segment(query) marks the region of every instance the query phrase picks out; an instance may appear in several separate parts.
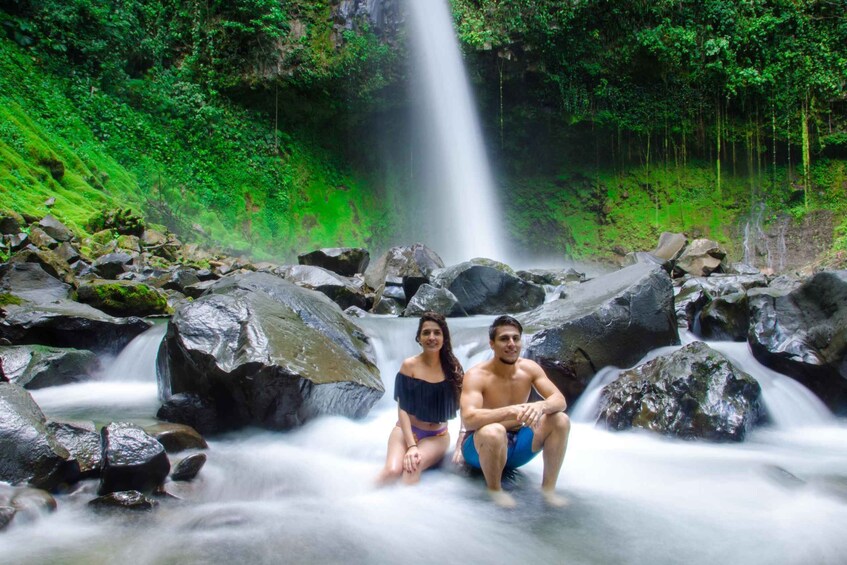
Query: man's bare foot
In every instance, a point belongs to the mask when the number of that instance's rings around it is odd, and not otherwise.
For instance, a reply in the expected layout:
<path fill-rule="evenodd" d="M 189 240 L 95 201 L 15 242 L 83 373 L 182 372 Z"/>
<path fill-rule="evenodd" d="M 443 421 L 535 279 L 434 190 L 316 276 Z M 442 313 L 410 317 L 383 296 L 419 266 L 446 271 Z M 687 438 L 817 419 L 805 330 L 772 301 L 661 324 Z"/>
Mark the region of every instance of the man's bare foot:
<path fill-rule="evenodd" d="M 489 495 L 494 503 L 500 507 L 509 509 L 517 506 L 515 499 L 508 493 L 501 490 L 488 490 Z"/>
<path fill-rule="evenodd" d="M 569 500 L 565 497 L 558 494 L 553 490 L 542 490 L 542 494 L 546 504 L 551 507 L 557 508 L 561 508 L 566 506 L 569 504 Z"/>

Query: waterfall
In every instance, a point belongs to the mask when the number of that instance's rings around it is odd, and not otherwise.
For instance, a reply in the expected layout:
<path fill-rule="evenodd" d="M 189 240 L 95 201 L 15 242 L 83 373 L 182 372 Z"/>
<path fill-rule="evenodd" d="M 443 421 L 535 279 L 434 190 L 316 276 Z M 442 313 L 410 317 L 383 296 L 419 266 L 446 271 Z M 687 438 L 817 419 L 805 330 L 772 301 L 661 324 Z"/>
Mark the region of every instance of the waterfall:
<path fill-rule="evenodd" d="M 505 230 L 500 219 L 492 175 L 485 151 L 482 134 L 447 0 L 409 0 L 412 45 L 417 56 L 415 61 L 423 102 L 418 120 L 424 132 L 425 147 L 423 188 L 425 205 L 421 213 L 425 242 L 438 252 L 448 264 L 480 256 L 506 261 L 507 252 L 501 235 Z"/>

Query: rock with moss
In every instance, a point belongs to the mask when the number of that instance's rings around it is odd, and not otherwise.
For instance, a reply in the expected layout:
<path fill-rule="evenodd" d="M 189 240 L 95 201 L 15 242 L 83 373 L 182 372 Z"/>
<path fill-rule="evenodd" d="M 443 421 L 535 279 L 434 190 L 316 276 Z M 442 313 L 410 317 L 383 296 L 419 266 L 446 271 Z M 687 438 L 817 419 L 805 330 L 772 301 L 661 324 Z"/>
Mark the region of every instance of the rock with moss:
<path fill-rule="evenodd" d="M 9 263 L 37 263 L 50 275 L 73 287 L 76 283 L 75 276 L 72 269 L 68 263 L 53 251 L 48 249 L 39 249 L 31 247 L 22 250 L 16 253 L 10 258 Z"/>
<path fill-rule="evenodd" d="M 88 228 L 92 231 L 98 231 L 106 229 L 113 230 L 120 234 L 140 236 L 144 232 L 145 226 L 144 220 L 141 216 L 136 214 L 129 208 L 117 208 L 100 212 L 91 218 L 88 223 Z"/>
<path fill-rule="evenodd" d="M 172 319 L 158 357 L 157 368 L 164 397 L 179 393 L 190 393 L 213 401 L 220 429 L 253 425 L 274 429 L 290 429 L 322 415 L 364 416 L 384 392 L 368 337 L 324 294 L 299 287 L 270 273 L 249 273 L 222 278 L 204 296 L 179 308 Z"/>
<path fill-rule="evenodd" d="M 0 213 L 0 234 L 5 234 L 12 235 L 20 233 L 25 223 L 24 218 L 16 212 L 9 210 L 2 210 Z"/>
<path fill-rule="evenodd" d="M 113 316 L 134 316 L 167 315 L 172 313 L 166 293 L 161 290 L 136 281 L 124 280 L 108 281 L 98 280 L 82 284 L 77 291 L 79 301 L 88 304 Z"/>
<path fill-rule="evenodd" d="M 89 380 L 101 367 L 96 355 L 89 351 L 66 348 L 59 348 L 37 345 L 21 345 L 19 346 L 0 346 L 0 371 L 8 380 L 29 390 Z"/>
<path fill-rule="evenodd" d="M 15 304 L 19 305 L 26 301 L 38 304 L 49 303 L 59 300 L 68 299 L 71 295 L 73 287 L 48 273 L 40 263 L 7 263 L 0 266 L 0 305 L 9 304 Z"/>
<path fill-rule="evenodd" d="M 52 238 L 59 242 L 65 242 L 73 239 L 73 233 L 68 227 L 52 215 L 49 214 L 39 221 L 38 226 Z"/>

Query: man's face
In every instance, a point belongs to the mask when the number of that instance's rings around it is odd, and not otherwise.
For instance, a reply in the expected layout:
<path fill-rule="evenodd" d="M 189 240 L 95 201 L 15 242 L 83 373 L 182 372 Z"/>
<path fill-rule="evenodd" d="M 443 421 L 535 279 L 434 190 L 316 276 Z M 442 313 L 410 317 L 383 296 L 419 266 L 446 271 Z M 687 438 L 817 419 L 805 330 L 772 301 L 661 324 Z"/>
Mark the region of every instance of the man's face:
<path fill-rule="evenodd" d="M 494 340 L 490 341 L 490 345 L 494 353 L 494 356 L 502 362 L 509 365 L 515 364 L 519 358 L 522 346 L 521 339 L 521 335 L 518 329 L 513 326 L 506 325 L 496 328 Z"/>

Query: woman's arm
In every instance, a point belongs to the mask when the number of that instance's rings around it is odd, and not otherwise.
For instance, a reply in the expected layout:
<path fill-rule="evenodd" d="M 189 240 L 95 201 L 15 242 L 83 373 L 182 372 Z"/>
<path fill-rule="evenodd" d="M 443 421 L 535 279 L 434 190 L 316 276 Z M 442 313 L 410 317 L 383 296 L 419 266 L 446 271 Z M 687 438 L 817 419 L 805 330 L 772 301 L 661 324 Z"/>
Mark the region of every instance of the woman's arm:
<path fill-rule="evenodd" d="M 414 472 L 420 463 L 421 458 L 415 437 L 411 429 L 411 423 L 410 418 L 407 412 L 398 406 L 398 420 L 403 436 L 404 442 L 406 449 L 403 460 L 403 464 L 405 472 Z"/>

